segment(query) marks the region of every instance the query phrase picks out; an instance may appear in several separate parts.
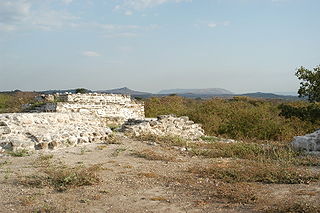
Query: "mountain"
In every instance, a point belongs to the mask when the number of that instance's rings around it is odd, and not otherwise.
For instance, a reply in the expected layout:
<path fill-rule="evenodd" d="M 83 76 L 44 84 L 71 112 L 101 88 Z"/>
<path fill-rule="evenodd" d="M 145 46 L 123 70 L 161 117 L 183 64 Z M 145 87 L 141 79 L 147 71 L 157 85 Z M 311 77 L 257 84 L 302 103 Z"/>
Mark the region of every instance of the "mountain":
<path fill-rule="evenodd" d="M 76 89 L 67 89 L 63 90 L 52 90 L 40 91 L 39 93 L 44 94 L 48 94 L 63 93 L 67 93 L 65 92 L 70 93 L 76 93 Z M 89 92 L 93 92 L 93 91 L 86 89 L 88 93 Z"/>
<path fill-rule="evenodd" d="M 298 96 L 298 93 L 296 92 L 275 92 L 273 93 L 277 95 L 292 96 Z"/>
<path fill-rule="evenodd" d="M 108 90 L 100 90 L 96 91 L 86 90 L 89 92 L 105 93 L 122 94 L 126 94 L 130 95 L 135 98 L 140 98 L 159 97 L 166 96 L 172 94 L 176 94 L 183 97 L 190 98 L 198 98 L 207 99 L 216 97 L 225 98 L 231 98 L 235 96 L 246 96 L 256 98 L 274 99 L 293 100 L 306 100 L 297 96 L 289 95 L 285 95 L 270 93 L 264 93 L 260 92 L 240 94 L 235 94 L 228 90 L 219 88 L 197 89 L 175 89 L 163 90 L 156 94 L 151 93 L 132 90 L 126 87 L 122 87 L 124 88 L 120 88 Z M 64 90 L 52 90 L 42 91 L 39 93 L 46 94 L 63 93 L 67 92 L 71 93 L 75 93 L 77 89 L 68 89 Z M 20 92 L 18 91 L 10 91 L 13 92 Z"/>
<path fill-rule="evenodd" d="M 128 94 L 134 96 L 147 96 L 152 95 L 151 93 L 143 92 L 132 90 L 126 87 L 122 87 L 124 88 L 120 88 L 108 90 L 100 90 L 95 92 L 101 93 L 105 93 L 122 94 Z"/>
<path fill-rule="evenodd" d="M 225 89 L 219 88 L 209 88 L 205 89 L 174 89 L 162 90 L 158 93 L 161 94 L 186 94 L 203 95 L 227 95 L 234 94 L 230 91 Z"/>
<path fill-rule="evenodd" d="M 303 100 L 297 96 L 287 95 L 280 95 L 272 93 L 267 93 L 257 92 L 255 93 L 249 93 L 243 94 L 239 94 L 239 96 L 246 96 L 255 98 L 259 98 L 274 99 L 278 99 L 295 100 Z"/>

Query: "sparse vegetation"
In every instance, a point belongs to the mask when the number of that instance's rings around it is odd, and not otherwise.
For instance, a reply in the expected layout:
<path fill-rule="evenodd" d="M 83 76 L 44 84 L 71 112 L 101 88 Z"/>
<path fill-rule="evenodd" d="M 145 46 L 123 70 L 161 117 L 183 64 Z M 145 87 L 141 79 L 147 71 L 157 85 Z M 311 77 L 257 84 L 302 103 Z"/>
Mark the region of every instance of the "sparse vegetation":
<path fill-rule="evenodd" d="M 167 154 L 162 154 L 152 151 L 154 150 L 147 149 L 145 149 L 141 151 L 137 151 L 132 154 L 137 157 L 142 158 L 149 160 L 162 161 L 175 161 L 175 159 L 174 157 Z"/>
<path fill-rule="evenodd" d="M 189 169 L 189 172 L 195 173 L 201 177 L 209 177 L 213 179 L 223 180 L 223 181 L 228 183 L 247 182 L 259 182 L 269 184 L 308 184 L 311 182 L 320 180 L 320 174 L 316 172 L 312 172 L 306 169 L 301 169 L 299 168 L 286 166 L 282 164 L 275 164 L 258 162 L 248 161 L 238 161 L 234 162 L 219 164 L 213 164 L 208 167 L 203 168 L 199 167 L 194 167 Z"/>
<path fill-rule="evenodd" d="M 281 202 L 275 203 L 275 204 L 264 209 L 262 211 L 266 213 L 320 213 L 320 206 L 318 202 L 312 202 L 304 200 L 297 200 L 290 198 L 287 200 L 282 200 Z"/>
<path fill-rule="evenodd" d="M 126 151 L 126 148 L 119 148 L 115 150 L 112 154 L 113 157 L 117 157 L 120 153 Z"/>
<path fill-rule="evenodd" d="M 121 144 L 119 136 L 117 134 L 111 133 L 113 134 L 109 134 L 108 137 L 107 141 L 104 142 L 107 144 Z"/>
<path fill-rule="evenodd" d="M 2 161 L 4 162 L 0 162 L 0 168 L 1 168 L 6 165 L 10 164 L 10 162 L 8 161 Z"/>
<path fill-rule="evenodd" d="M 162 145 L 167 146 L 181 146 L 179 147 L 187 146 L 188 141 L 184 139 L 176 136 L 161 136 L 150 134 L 146 135 L 142 135 L 135 137 L 136 140 L 143 141 L 147 141 L 156 142 Z"/>
<path fill-rule="evenodd" d="M 8 151 L 7 153 L 12 156 L 15 157 L 22 157 L 29 156 L 31 154 L 28 150 L 24 149 L 20 149 L 18 150 L 12 151 Z"/>
<path fill-rule="evenodd" d="M 61 166 L 62 165 L 55 166 L 50 163 L 47 167 L 42 169 L 43 175 L 35 175 L 26 177 L 22 182 L 25 186 L 26 185 L 37 187 L 49 186 L 52 187 L 58 191 L 64 191 L 70 188 L 91 185 L 96 184 L 100 182 L 100 178 L 98 177 L 98 173 L 101 169 L 101 165 L 95 165 L 88 167 L 83 167 L 79 166 L 75 167 Z"/>

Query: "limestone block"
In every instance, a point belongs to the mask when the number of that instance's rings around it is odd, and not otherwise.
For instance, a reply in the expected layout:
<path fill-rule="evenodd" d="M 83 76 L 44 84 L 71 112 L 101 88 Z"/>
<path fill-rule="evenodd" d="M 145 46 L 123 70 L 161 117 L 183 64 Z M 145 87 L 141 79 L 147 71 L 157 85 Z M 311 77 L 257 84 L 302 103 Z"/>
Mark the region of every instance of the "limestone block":
<path fill-rule="evenodd" d="M 20 113 L 14 114 L 0 114 L 0 147 L 12 150 L 19 148 L 23 148 L 32 150 L 37 149 L 52 149 L 61 148 L 69 146 L 74 146 L 80 143 L 98 142 L 102 138 L 107 136 L 112 133 L 111 129 L 95 115 L 76 113 Z M 26 120 L 33 121 L 27 125 L 23 125 Z"/>
<path fill-rule="evenodd" d="M 142 120 L 130 120 L 122 126 L 122 131 L 136 136 L 150 134 L 161 136 L 169 135 L 172 136 L 177 136 L 189 139 L 196 139 L 204 135 L 204 131 L 201 126 L 190 122 L 188 117 L 185 116 L 181 118 L 177 118 L 176 116 L 172 115 L 163 115 L 158 117 L 156 121 L 152 119 Z"/>
<path fill-rule="evenodd" d="M 292 145 L 295 149 L 310 152 L 320 152 L 320 130 L 318 130 L 313 133 L 303 136 L 299 136 L 295 137 L 292 143 Z"/>

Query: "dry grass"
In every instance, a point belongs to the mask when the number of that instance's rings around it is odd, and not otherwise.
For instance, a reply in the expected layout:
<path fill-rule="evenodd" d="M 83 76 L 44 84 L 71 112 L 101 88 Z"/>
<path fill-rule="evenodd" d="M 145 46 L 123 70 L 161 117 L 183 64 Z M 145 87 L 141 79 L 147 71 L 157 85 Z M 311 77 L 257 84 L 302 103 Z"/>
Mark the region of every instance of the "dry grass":
<path fill-rule="evenodd" d="M 152 150 L 148 149 L 145 149 L 141 151 L 137 151 L 132 154 L 137 157 L 142 158 L 149 160 L 160 161 L 173 162 L 177 160 L 174 157 L 167 154 L 160 154 Z"/>
<path fill-rule="evenodd" d="M 215 185 L 215 189 L 212 193 L 211 191 L 211 196 L 213 196 L 217 198 L 227 201 L 225 202 L 246 204 L 253 203 L 257 200 L 258 195 L 257 197 L 256 189 L 257 191 L 257 186 L 251 184 L 245 183 L 237 183 L 231 184 L 222 182 L 220 183 Z"/>
<path fill-rule="evenodd" d="M 189 173 L 184 175 L 183 177 L 175 178 L 161 177 L 166 181 L 168 185 L 175 188 L 178 192 L 183 194 L 190 195 L 197 198 L 194 202 L 195 206 L 204 205 L 210 204 L 218 202 L 238 204 L 252 204 L 256 202 L 258 197 L 258 192 L 260 189 L 260 185 L 253 183 L 227 183 L 220 180 L 216 180 L 211 178 L 205 177 L 200 177 L 193 173 Z"/>
<path fill-rule="evenodd" d="M 126 148 L 120 148 L 116 149 L 112 154 L 111 153 L 112 157 L 116 157 L 120 155 L 119 154 L 126 151 Z"/>
<path fill-rule="evenodd" d="M 52 187 L 58 191 L 64 191 L 75 187 L 92 185 L 96 184 L 100 182 L 100 178 L 98 176 L 98 172 L 102 169 L 100 165 L 94 165 L 89 167 L 85 167 L 77 166 L 78 167 L 58 166 L 48 165 L 48 168 L 42 168 L 43 175 L 34 175 L 25 177 L 21 182 L 22 184 L 30 186 L 38 187 L 42 187 L 47 186 Z"/>
<path fill-rule="evenodd" d="M 159 175 L 153 172 L 148 172 L 144 173 L 146 172 L 140 172 L 142 173 L 138 173 L 139 178 L 140 177 L 153 178 L 158 178 L 159 176 Z"/>
<path fill-rule="evenodd" d="M 67 210 L 62 208 L 63 207 L 59 207 L 54 205 L 52 205 L 47 204 L 40 207 L 36 208 L 31 212 L 36 213 L 61 213 L 70 212 L 68 211 Z"/>
<path fill-rule="evenodd" d="M 160 196 L 156 196 L 158 197 L 154 197 L 150 198 L 151 201 L 155 201 L 166 202 L 170 202 L 167 198 Z"/>
<path fill-rule="evenodd" d="M 111 133 L 113 134 L 109 134 L 108 137 L 107 141 L 104 142 L 107 144 L 121 144 L 121 140 L 120 136 L 116 135 L 118 134 Z"/>
<path fill-rule="evenodd" d="M 163 146 L 176 146 L 183 147 L 188 146 L 188 142 L 186 140 L 176 136 L 161 136 L 149 134 L 145 135 L 143 135 L 135 137 L 133 138 L 140 141 L 147 141 L 156 142 L 162 145 Z"/>
<path fill-rule="evenodd" d="M 229 183 L 246 182 L 259 182 L 269 184 L 308 184 L 311 182 L 320 181 L 320 174 L 316 172 L 311 172 L 310 170 L 299 168 L 286 166 L 286 165 L 266 163 L 262 162 L 244 161 L 234 161 L 234 162 L 222 164 L 213 164 L 209 166 L 205 167 L 193 167 L 189 169 L 189 172 L 196 174 L 201 177 L 207 177 L 224 181 Z"/>
<path fill-rule="evenodd" d="M 30 156 L 31 153 L 27 150 L 25 149 L 19 149 L 21 150 L 12 151 L 8 151 L 7 153 L 12 156 L 15 157 L 23 157 Z"/>
<path fill-rule="evenodd" d="M 109 146 L 105 145 L 100 145 L 96 147 L 96 150 L 103 150 L 107 148 Z"/>
<path fill-rule="evenodd" d="M 299 200 L 290 198 L 286 200 L 281 200 L 281 201 L 270 206 L 264 208 L 260 211 L 267 213 L 320 213 L 320 205 L 319 203 L 314 201 L 312 202 L 311 202 L 307 200 Z"/>

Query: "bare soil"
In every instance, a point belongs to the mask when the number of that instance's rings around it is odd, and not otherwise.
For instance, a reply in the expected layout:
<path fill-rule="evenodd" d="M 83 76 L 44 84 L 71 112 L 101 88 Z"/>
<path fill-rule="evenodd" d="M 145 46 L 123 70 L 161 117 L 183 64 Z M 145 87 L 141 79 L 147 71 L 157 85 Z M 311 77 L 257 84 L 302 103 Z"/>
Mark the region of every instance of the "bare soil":
<path fill-rule="evenodd" d="M 249 193 L 243 185 L 230 192 L 230 187 L 216 189 L 222 184 L 217 181 L 198 177 L 187 170 L 192 167 L 209 165 L 214 161 L 223 164 L 230 159 L 209 159 L 196 156 L 191 157 L 185 152 L 173 147 L 163 147 L 149 142 L 137 141 L 127 138 L 122 138 L 119 144 L 94 144 L 51 151 L 40 151 L 24 157 L 15 157 L 7 155 L 0 157 L 0 212 L 168 212 L 178 213 L 183 212 L 264 212 L 272 206 L 286 202 L 293 198 L 297 200 L 304 199 L 317 202 L 320 197 L 320 183 L 287 185 L 283 184 L 251 184 L 255 191 L 251 202 L 242 197 Z M 23 184 L 24 178 L 35 176 L 42 173 L 43 166 L 38 166 L 42 156 L 54 155 L 50 161 L 54 164 L 65 164 L 70 167 L 81 166 L 87 167 L 98 164 L 103 168 L 98 173 L 101 182 L 90 186 L 74 187 L 61 192 L 50 186 L 34 186 Z"/>

